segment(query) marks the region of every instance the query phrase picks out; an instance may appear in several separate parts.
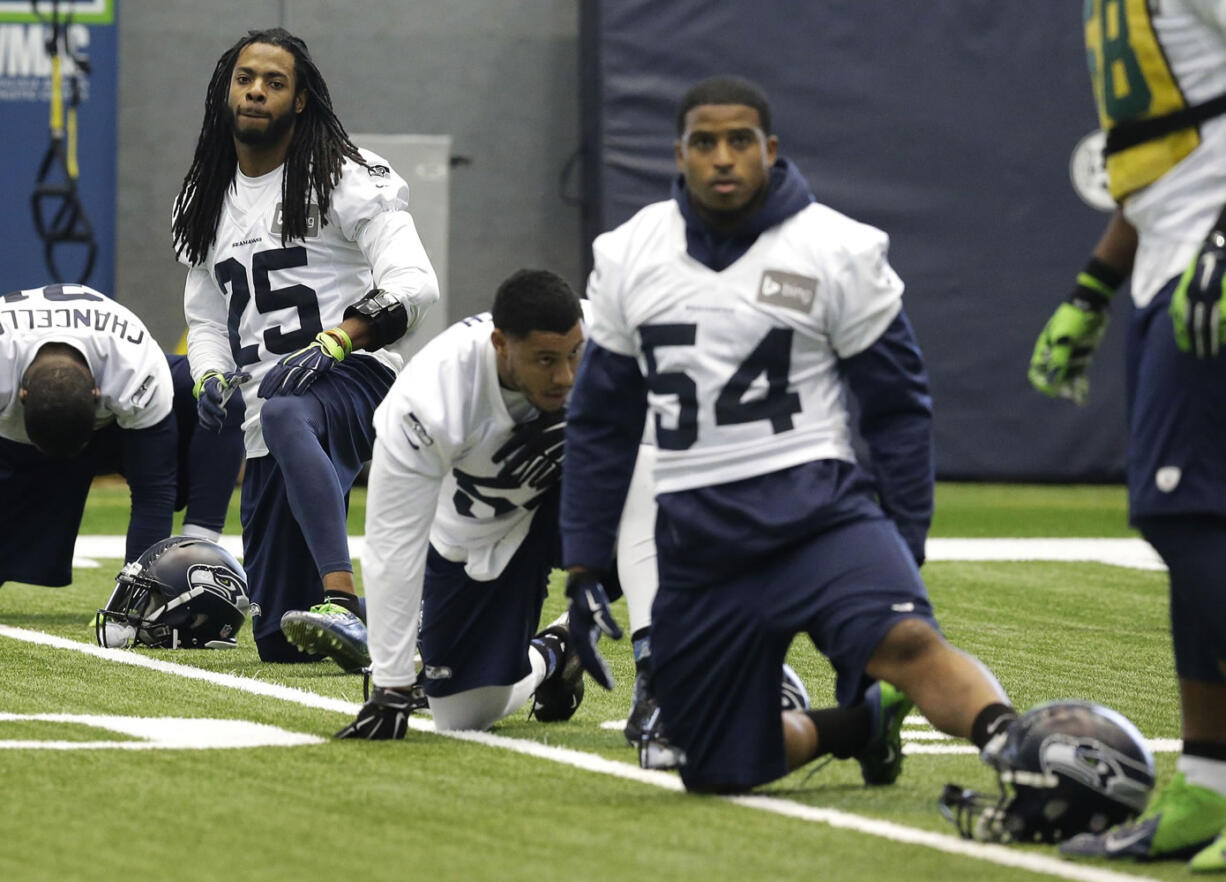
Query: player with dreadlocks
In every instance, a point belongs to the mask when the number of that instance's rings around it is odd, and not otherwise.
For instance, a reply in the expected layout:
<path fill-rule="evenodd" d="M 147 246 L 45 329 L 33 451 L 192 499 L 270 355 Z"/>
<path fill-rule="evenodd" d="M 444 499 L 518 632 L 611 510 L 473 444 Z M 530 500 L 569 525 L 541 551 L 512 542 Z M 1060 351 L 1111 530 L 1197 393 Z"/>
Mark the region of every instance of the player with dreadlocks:
<path fill-rule="evenodd" d="M 238 391 L 247 404 L 244 426 L 247 461 L 241 503 L 245 564 L 252 588 L 254 635 L 261 659 L 268 661 L 302 661 L 329 655 L 349 671 L 368 664 L 365 629 L 355 592 L 346 534 L 347 494 L 373 446 L 372 415 L 404 362 L 402 344 L 427 307 L 438 299 L 438 283 L 408 211 L 408 186 L 382 158 L 353 144 L 334 112 L 328 88 L 303 41 L 280 28 L 250 32 L 220 57 L 207 90 L 204 118 L 193 161 L 175 201 L 172 234 L 177 256 L 189 268 L 185 290 L 188 349 L 202 429 L 219 429 L 231 395 Z"/>

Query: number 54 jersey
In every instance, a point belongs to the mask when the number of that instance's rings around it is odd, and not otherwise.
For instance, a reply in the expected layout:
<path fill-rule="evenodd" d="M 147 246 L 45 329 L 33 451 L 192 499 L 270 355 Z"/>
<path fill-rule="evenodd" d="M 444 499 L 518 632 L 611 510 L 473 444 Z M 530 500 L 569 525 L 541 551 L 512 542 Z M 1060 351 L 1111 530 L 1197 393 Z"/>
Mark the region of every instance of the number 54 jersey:
<path fill-rule="evenodd" d="M 887 261 L 888 236 L 815 202 L 760 235 L 744 255 L 723 271 L 715 272 L 687 254 L 685 223 L 675 200 L 649 205 L 620 227 L 597 238 L 587 294 L 591 302 L 590 339 L 601 347 L 636 359 L 646 380 L 658 451 L 655 475 L 657 493 L 667 493 L 740 480 L 820 459 L 854 461 L 848 405 L 837 362 L 872 345 L 900 311 L 903 284 Z"/>

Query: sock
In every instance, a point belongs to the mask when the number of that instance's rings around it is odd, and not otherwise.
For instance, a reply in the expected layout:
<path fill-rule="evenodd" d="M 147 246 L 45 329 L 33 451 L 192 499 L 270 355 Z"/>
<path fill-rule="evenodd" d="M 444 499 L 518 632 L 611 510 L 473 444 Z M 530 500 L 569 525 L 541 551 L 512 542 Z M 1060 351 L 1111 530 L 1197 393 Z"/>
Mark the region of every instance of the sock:
<path fill-rule="evenodd" d="M 651 652 L 650 639 L 650 628 L 641 628 L 632 635 L 633 656 L 635 661 L 636 674 L 643 674 L 649 669 Z"/>
<path fill-rule="evenodd" d="M 530 647 L 537 649 L 545 660 L 546 668 L 544 679 L 548 679 L 553 676 L 565 655 L 566 649 L 565 642 L 558 633 L 551 631 L 535 636 L 530 642 Z"/>
<path fill-rule="evenodd" d="M 829 708 L 803 711 L 815 724 L 818 731 L 818 756 L 830 753 L 841 760 L 858 755 L 864 749 L 871 736 L 872 722 L 872 713 L 868 705 L 863 703 L 851 708 Z"/>
<path fill-rule="evenodd" d="M 180 535 L 203 539 L 215 543 L 217 543 L 221 536 L 220 532 L 195 524 L 184 523 Z"/>
<path fill-rule="evenodd" d="M 324 596 L 325 602 L 337 604 L 357 616 L 361 617 L 360 613 L 361 607 L 358 599 L 356 595 L 341 591 L 333 590 L 327 591 L 326 589 Z"/>
<path fill-rule="evenodd" d="M 1226 796 L 1226 756 L 1209 756 L 1199 752 L 1205 748 L 1215 753 L 1226 754 L 1226 745 L 1197 741 L 1188 741 L 1184 743 L 1182 755 L 1177 759 L 1177 771 L 1184 773 L 1188 783 L 1209 789 Z"/>
<path fill-rule="evenodd" d="M 971 739 L 975 746 L 981 750 L 994 736 L 1003 731 L 1012 722 L 1018 718 L 1016 711 L 1009 705 L 1001 703 L 991 703 L 982 709 L 978 714 L 972 724 Z"/>

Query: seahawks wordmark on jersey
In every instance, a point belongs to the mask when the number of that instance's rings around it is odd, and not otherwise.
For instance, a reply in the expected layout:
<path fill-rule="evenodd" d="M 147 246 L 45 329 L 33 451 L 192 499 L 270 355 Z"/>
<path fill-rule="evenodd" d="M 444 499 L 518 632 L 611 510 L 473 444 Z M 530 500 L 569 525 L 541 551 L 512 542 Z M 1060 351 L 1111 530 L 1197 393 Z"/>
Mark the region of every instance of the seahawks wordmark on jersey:
<path fill-rule="evenodd" d="M 594 244 L 595 266 L 589 281 L 592 341 L 611 352 L 636 358 L 646 381 L 658 452 L 655 474 L 656 492 L 666 493 L 749 478 L 817 459 L 854 460 L 847 403 L 837 361 L 856 354 L 875 342 L 901 309 L 902 283 L 887 261 L 888 236 L 815 202 L 762 234 L 742 257 L 721 272 L 713 271 L 687 254 L 684 221 L 674 200 L 647 206 L 618 229 L 600 236 Z"/>
<path fill-rule="evenodd" d="M 155 425 L 170 413 L 172 405 L 172 384 L 167 359 L 140 319 L 126 307 L 86 285 L 58 284 L 0 295 L 0 437 L 29 444 L 19 392 L 22 377 L 40 348 L 47 343 L 64 343 L 80 352 L 89 365 L 99 392 L 96 414 L 96 428 L 115 422 L 123 429 L 142 429 Z"/>

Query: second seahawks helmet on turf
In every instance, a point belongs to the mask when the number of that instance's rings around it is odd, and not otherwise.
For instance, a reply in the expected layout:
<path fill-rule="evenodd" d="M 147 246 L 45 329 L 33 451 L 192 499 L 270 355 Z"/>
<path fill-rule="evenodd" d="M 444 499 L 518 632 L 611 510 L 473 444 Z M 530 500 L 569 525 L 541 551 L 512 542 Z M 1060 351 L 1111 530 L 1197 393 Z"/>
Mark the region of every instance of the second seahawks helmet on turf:
<path fill-rule="evenodd" d="M 1065 700 L 1040 705 L 1027 712 L 985 748 L 981 758 L 998 773 L 1000 795 L 996 799 L 950 783 L 941 797 L 942 812 L 957 825 L 964 837 L 997 842 L 1057 842 L 1083 832 L 1100 832 L 1142 812 L 1155 782 L 1154 760 L 1139 731 L 1127 718 L 1108 708 L 1087 701 Z"/>
<path fill-rule="evenodd" d="M 98 644 L 112 649 L 140 645 L 156 648 L 232 648 L 250 607 L 245 570 L 222 546 L 199 538 L 176 536 L 157 542 L 119 572 L 114 590 L 105 608 L 99 609 L 94 623 Z"/>

